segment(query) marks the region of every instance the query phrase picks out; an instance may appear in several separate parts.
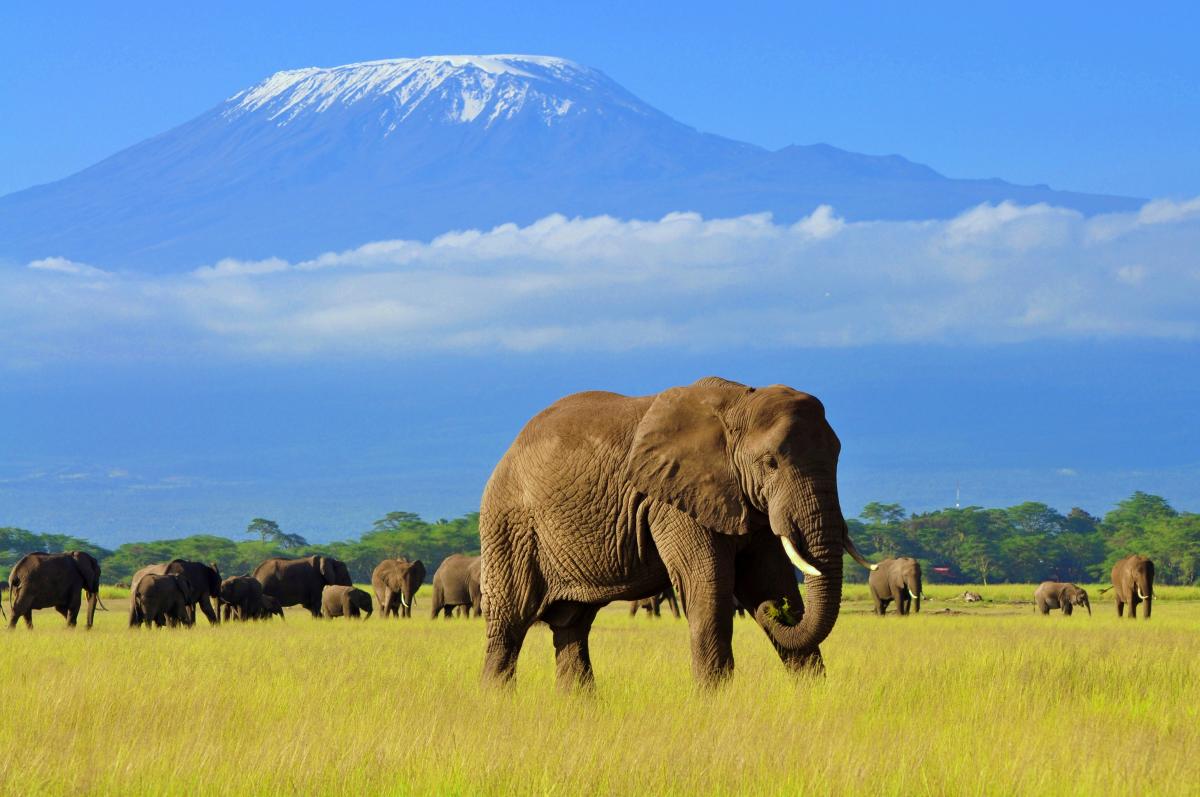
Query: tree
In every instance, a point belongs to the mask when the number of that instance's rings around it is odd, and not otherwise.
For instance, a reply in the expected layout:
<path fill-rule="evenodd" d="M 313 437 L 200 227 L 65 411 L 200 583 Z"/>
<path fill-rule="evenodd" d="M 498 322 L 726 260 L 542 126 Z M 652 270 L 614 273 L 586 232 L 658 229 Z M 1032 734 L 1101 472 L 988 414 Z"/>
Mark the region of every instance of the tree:
<path fill-rule="evenodd" d="M 262 518 L 256 518 L 251 521 L 246 530 L 246 534 L 252 536 L 258 536 L 261 542 L 273 541 L 283 534 L 279 526 L 275 521 Z"/>
<path fill-rule="evenodd" d="M 906 514 L 904 508 L 899 504 L 885 504 L 877 502 L 871 502 L 863 507 L 859 516 L 863 521 L 864 536 L 862 540 L 867 551 L 885 557 L 895 557 L 905 548 L 905 531 L 903 524 Z"/>

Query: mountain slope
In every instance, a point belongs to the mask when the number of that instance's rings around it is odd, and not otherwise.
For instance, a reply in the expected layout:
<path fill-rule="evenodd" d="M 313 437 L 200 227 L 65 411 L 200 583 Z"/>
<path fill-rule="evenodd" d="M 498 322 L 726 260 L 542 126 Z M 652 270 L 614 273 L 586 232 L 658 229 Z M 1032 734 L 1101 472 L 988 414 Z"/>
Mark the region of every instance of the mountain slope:
<path fill-rule="evenodd" d="M 164 272 L 186 269 L 227 256 L 300 258 L 385 238 L 429 238 L 447 230 L 529 222 L 551 213 L 657 218 L 671 211 L 694 210 L 713 217 L 771 210 L 785 222 L 828 202 L 847 218 L 943 218 L 984 201 L 1048 202 L 1092 213 L 1135 207 L 1132 199 L 1067 193 L 988 180 L 953 180 L 897 156 L 872 157 L 821 145 L 788 147 L 776 152 L 696 131 L 646 104 L 597 71 L 556 57 L 502 56 L 434 56 L 280 72 L 181 126 L 124 150 L 75 175 L 0 198 L 0 258 L 18 262 L 59 255 L 105 267 Z"/>

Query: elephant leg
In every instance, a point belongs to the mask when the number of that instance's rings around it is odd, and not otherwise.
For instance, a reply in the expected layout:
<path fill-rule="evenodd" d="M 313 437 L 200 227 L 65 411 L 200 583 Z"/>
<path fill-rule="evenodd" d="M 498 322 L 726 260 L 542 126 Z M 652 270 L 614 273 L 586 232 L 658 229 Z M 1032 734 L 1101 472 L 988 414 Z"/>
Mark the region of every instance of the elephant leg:
<path fill-rule="evenodd" d="M 81 605 L 81 598 L 79 592 L 74 592 L 71 596 L 64 612 L 60 609 L 61 613 L 66 615 L 68 627 L 76 627 Z"/>
<path fill-rule="evenodd" d="M 204 595 L 199 599 L 198 604 L 201 611 L 211 624 L 214 625 L 219 623 L 219 616 L 215 613 L 208 596 Z"/>
<path fill-rule="evenodd" d="M 529 627 L 532 623 L 532 618 L 527 620 L 519 615 L 507 613 L 502 615 L 490 609 L 486 624 L 486 644 L 485 659 L 482 676 L 484 681 L 502 685 L 510 684 L 514 677 L 516 665 L 523 642 Z"/>
<path fill-rule="evenodd" d="M 872 598 L 874 605 L 874 614 L 881 616 L 884 614 L 886 607 L 886 602 L 883 600 L 876 594 L 872 590 Z"/>
<path fill-rule="evenodd" d="M 1136 598 L 1130 600 L 1129 607 L 1129 619 L 1136 619 L 1139 602 Z"/>
<path fill-rule="evenodd" d="M 588 636 L 599 606 L 568 602 L 555 603 L 542 617 L 552 628 L 556 662 L 556 681 L 559 689 L 564 691 L 592 688 L 594 680 L 588 645 Z"/>
<path fill-rule="evenodd" d="M 1124 603 L 1119 600 L 1116 601 L 1116 606 L 1118 617 L 1123 617 L 1124 611 Z"/>
<path fill-rule="evenodd" d="M 713 687 L 728 678 L 735 666 L 732 649 L 734 573 L 734 538 L 711 533 L 687 516 L 672 509 L 651 517 L 652 535 L 672 581 L 679 583 L 690 634 L 693 676 L 699 683 Z"/>
<path fill-rule="evenodd" d="M 1143 613 L 1144 619 L 1150 619 L 1151 615 L 1151 609 L 1153 597 L 1144 601 L 1143 609 L 1144 611 Z"/>

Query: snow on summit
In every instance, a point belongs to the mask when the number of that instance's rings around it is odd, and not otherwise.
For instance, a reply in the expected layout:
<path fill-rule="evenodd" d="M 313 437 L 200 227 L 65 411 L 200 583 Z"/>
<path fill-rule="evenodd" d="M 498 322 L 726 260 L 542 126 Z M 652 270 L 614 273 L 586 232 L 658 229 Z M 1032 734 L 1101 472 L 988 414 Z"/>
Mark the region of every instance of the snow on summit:
<path fill-rule="evenodd" d="M 349 109 L 366 103 L 372 107 L 382 104 L 377 117 L 388 133 L 412 117 L 447 123 L 481 123 L 486 126 L 524 114 L 534 115 L 548 126 L 571 114 L 604 113 L 606 106 L 645 115 L 657 114 L 600 72 L 562 58 L 524 55 L 450 55 L 373 61 L 326 68 L 313 67 L 278 72 L 257 85 L 230 97 L 223 114 L 228 120 L 259 113 L 282 127 L 306 114 Z"/>

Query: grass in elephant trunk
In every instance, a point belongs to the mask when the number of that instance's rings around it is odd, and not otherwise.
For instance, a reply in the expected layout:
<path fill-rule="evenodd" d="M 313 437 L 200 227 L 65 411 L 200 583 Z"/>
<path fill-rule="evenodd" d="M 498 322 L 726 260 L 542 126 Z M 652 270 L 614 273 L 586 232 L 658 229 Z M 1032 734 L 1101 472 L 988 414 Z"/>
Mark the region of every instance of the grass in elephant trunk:
<path fill-rule="evenodd" d="M 37 612 L 33 634 L 19 628 L 0 643 L 7 715 L 0 727 L 0 793 L 313 794 L 543 794 L 770 794 L 774 793 L 1091 794 L 1193 793 L 1200 771 L 1200 602 L 1172 599 L 1165 587 L 1151 623 L 1122 621 L 1096 601 L 1096 617 L 1033 616 L 1032 607 L 986 606 L 962 615 L 937 616 L 938 599 L 919 615 L 901 619 L 845 611 L 824 647 L 828 676 L 796 684 L 785 674 L 762 632 L 749 620 L 736 620 L 737 673 L 724 689 L 701 693 L 692 684 L 685 622 L 628 617 L 624 605 L 601 612 L 591 639 L 598 687 L 593 697 L 558 696 L 548 630 L 532 630 L 512 693 L 480 691 L 483 623 L 475 619 L 429 620 L 419 614 L 429 599 L 421 595 L 414 620 L 320 621 L 289 611 L 288 621 L 175 631 L 130 631 L 115 597 L 92 632 L 63 630 L 57 613 Z M 950 597 L 964 588 L 936 587 Z M 1013 591 L 1032 597 L 1032 584 Z"/>

